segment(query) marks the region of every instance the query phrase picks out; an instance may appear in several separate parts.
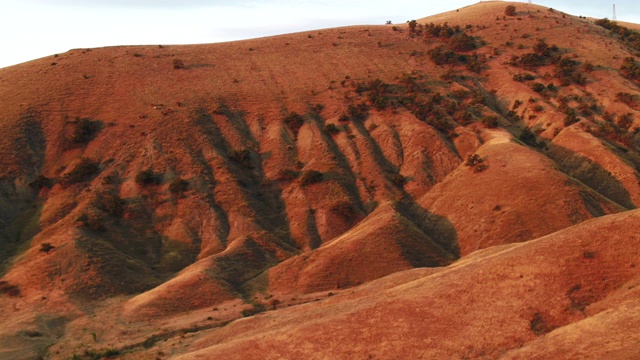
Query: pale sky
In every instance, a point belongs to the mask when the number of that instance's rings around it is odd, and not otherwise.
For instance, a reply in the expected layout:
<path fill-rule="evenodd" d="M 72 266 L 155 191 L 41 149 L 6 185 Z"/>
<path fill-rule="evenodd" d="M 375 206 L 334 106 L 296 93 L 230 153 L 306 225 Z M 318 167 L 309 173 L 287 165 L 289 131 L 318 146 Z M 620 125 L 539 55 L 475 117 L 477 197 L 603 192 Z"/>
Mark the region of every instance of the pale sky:
<path fill-rule="evenodd" d="M 0 0 L 0 67 L 7 66 L 67 51 L 73 48 L 88 48 L 117 45 L 195 44 L 228 41 L 340 26 L 368 24 L 383 24 L 387 20 L 399 23 L 475 4 L 478 0 L 419 1 L 415 0 L 260 0 L 6 0 Z M 606 17 L 611 18 L 613 1 L 604 0 L 542 1 L 533 0 L 535 4 L 551 7 L 571 14 L 601 18 Z M 616 0 L 617 20 L 640 23 L 640 0 Z"/>

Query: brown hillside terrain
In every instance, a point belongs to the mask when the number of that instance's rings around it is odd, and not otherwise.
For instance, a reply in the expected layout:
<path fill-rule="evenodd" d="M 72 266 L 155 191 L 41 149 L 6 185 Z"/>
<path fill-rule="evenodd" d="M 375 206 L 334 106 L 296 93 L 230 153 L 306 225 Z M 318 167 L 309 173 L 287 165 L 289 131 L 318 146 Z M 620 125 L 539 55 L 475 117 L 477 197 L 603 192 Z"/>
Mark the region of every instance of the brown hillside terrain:
<path fill-rule="evenodd" d="M 634 358 L 637 354 L 638 211 L 634 210 L 640 201 L 640 139 L 637 116 L 640 109 L 638 36 L 611 22 L 590 20 L 531 4 L 515 3 L 516 15 L 505 15 L 506 2 L 481 3 L 404 24 L 335 28 L 220 44 L 169 46 L 137 46 L 77 49 L 0 70 L 0 236 L 0 312 L 10 315 L 0 323 L 0 359 L 182 358 L 529 358 Z"/>

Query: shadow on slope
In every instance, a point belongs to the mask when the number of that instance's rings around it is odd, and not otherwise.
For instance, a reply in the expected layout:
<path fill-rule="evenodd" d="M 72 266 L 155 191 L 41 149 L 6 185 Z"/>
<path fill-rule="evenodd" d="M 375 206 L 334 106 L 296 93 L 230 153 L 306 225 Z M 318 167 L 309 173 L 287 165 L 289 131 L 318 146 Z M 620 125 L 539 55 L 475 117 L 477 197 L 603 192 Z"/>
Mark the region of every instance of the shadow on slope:
<path fill-rule="evenodd" d="M 447 265 L 459 257 L 455 228 L 446 219 L 430 213 L 413 203 L 389 203 L 380 206 L 366 218 L 348 232 L 313 251 L 296 256 L 277 265 L 260 277 L 268 277 L 269 291 L 275 293 L 307 293 L 356 286 L 395 272 L 416 267 L 435 267 Z"/>

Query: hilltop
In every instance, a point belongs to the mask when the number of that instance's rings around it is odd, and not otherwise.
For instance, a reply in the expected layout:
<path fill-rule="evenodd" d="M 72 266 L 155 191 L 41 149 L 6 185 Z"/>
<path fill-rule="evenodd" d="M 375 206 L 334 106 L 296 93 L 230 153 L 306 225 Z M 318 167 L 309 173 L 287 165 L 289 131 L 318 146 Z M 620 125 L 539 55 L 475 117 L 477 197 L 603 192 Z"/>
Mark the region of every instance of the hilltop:
<path fill-rule="evenodd" d="M 16 359 L 171 358 L 422 358 L 632 358 L 640 353 L 636 285 L 640 281 L 637 221 L 640 198 L 640 88 L 640 36 L 624 24 L 590 19 L 527 3 L 482 2 L 465 8 L 400 24 L 342 27 L 220 44 L 169 46 L 132 46 L 80 49 L 0 69 L 0 187 L 0 310 L 7 315 L 0 328 L 0 357 Z"/>

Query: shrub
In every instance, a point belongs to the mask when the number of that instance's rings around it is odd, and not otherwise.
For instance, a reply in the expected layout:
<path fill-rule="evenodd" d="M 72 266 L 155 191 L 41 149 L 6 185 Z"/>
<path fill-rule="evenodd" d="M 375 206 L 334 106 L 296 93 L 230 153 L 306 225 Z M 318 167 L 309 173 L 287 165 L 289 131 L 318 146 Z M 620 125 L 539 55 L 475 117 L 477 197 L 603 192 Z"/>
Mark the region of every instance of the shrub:
<path fill-rule="evenodd" d="M 407 180 L 406 177 L 398 173 L 399 174 L 394 174 L 391 179 L 391 180 L 395 185 L 399 187 L 403 187 L 405 184 Z"/>
<path fill-rule="evenodd" d="M 48 253 L 56 247 L 51 244 L 52 243 L 45 242 L 47 243 L 42 243 L 40 247 L 40 252 Z"/>
<path fill-rule="evenodd" d="M 61 182 L 65 185 L 69 185 L 89 180 L 99 173 L 99 168 L 98 164 L 91 160 L 87 158 L 81 158 L 80 162 L 70 171 L 68 172 L 62 177 Z"/>
<path fill-rule="evenodd" d="M 174 69 L 184 69 L 185 67 L 185 66 L 184 62 L 180 59 L 174 59 L 172 63 Z"/>
<path fill-rule="evenodd" d="M 546 88 L 543 84 L 537 82 L 533 84 L 532 83 L 531 88 L 532 90 L 538 93 L 542 93 Z"/>
<path fill-rule="evenodd" d="M 528 73 L 518 73 L 513 76 L 513 80 L 520 82 L 521 82 L 533 80 L 536 78 L 534 76 Z"/>
<path fill-rule="evenodd" d="M 135 177 L 135 181 L 138 185 L 142 186 L 153 185 L 158 185 L 160 182 L 160 176 L 154 172 L 151 168 L 147 169 L 139 172 Z"/>
<path fill-rule="evenodd" d="M 300 177 L 300 181 L 302 186 L 305 186 L 320 182 L 323 180 L 323 175 L 321 172 L 314 170 L 306 170 L 308 171 L 304 171 Z"/>
<path fill-rule="evenodd" d="M 330 123 L 325 125 L 325 132 L 330 135 L 334 135 L 340 133 L 340 128 L 334 124 Z"/>
<path fill-rule="evenodd" d="M 550 331 L 551 330 L 546 323 L 544 319 L 540 313 L 536 312 L 533 316 L 533 317 L 530 321 L 530 328 L 532 332 L 536 335 L 541 335 L 546 333 Z"/>
<path fill-rule="evenodd" d="M 459 51 L 463 52 L 472 50 L 476 48 L 475 39 L 471 36 L 467 35 L 465 32 L 461 32 L 461 33 L 454 35 L 451 39 L 449 43 L 450 48 L 455 51 Z"/>
<path fill-rule="evenodd" d="M 624 92 L 620 92 L 616 94 L 616 101 L 623 103 L 627 105 L 632 106 L 635 102 L 635 97 L 633 94 Z"/>
<path fill-rule="evenodd" d="M 620 73 L 626 78 L 633 80 L 640 80 L 640 66 L 638 65 L 633 57 L 626 57 L 623 62 L 620 68 Z"/>
<path fill-rule="evenodd" d="M 483 119 L 481 121 L 482 124 L 489 128 L 494 128 L 498 126 L 499 124 L 499 117 L 494 115 L 490 115 L 483 117 Z"/>
<path fill-rule="evenodd" d="M 632 113 L 624 113 L 626 114 L 619 115 L 617 120 L 617 124 L 621 129 L 628 130 L 633 123 L 634 122 L 634 118 Z"/>
<path fill-rule="evenodd" d="M 2 280 L 0 280 L 0 294 L 6 294 L 11 297 L 15 297 L 20 296 L 20 291 L 18 286 L 16 285 L 12 285 L 6 281 Z"/>
<path fill-rule="evenodd" d="M 247 168 L 252 168 L 251 159 L 251 153 L 248 149 L 236 150 L 235 149 L 230 152 L 229 156 L 231 160 Z"/>
<path fill-rule="evenodd" d="M 464 164 L 464 165 L 468 167 L 472 167 L 483 162 L 483 159 L 477 154 L 472 154 L 471 156 L 470 154 Z"/>
<path fill-rule="evenodd" d="M 102 122 L 98 121 L 94 121 L 90 119 L 86 118 L 78 118 L 71 139 L 72 142 L 78 144 L 87 143 L 94 139 L 97 134 L 102 128 Z"/>
<path fill-rule="evenodd" d="M 516 7 L 512 5 L 510 5 L 505 8 L 505 15 L 510 16 L 515 16 L 516 14 Z"/>
<path fill-rule="evenodd" d="M 348 109 L 348 113 L 350 117 L 353 121 L 360 122 L 366 120 L 369 114 L 368 113 L 368 107 L 366 104 L 362 103 L 363 104 L 355 105 L 349 105 Z"/>
<path fill-rule="evenodd" d="M 304 123 L 304 117 L 299 114 L 295 112 L 290 112 L 283 120 L 286 125 L 294 134 L 294 135 L 298 135 L 297 134 Z"/>
<path fill-rule="evenodd" d="M 169 185 L 169 191 L 174 194 L 181 193 L 187 190 L 189 186 L 189 183 L 185 180 L 179 177 L 175 177 L 171 182 Z"/>
<path fill-rule="evenodd" d="M 535 134 L 527 127 L 528 128 L 524 128 L 518 138 L 524 143 L 530 146 L 535 147 L 540 147 L 542 144 L 538 142 Z"/>

